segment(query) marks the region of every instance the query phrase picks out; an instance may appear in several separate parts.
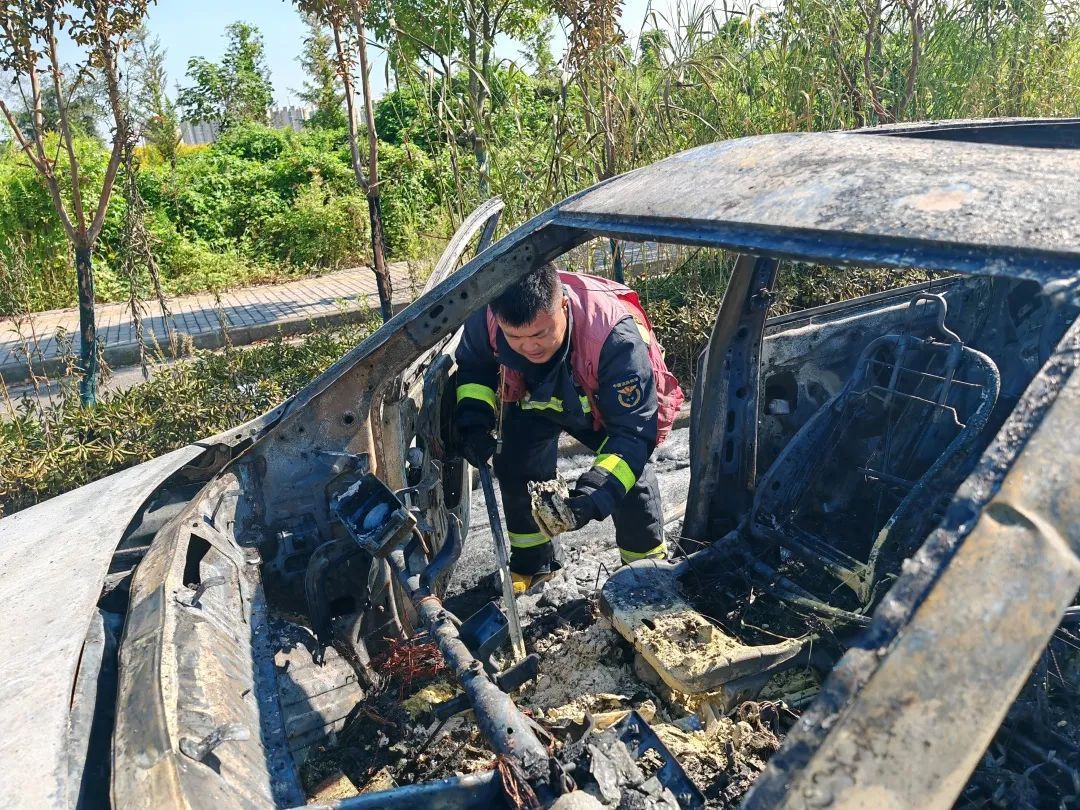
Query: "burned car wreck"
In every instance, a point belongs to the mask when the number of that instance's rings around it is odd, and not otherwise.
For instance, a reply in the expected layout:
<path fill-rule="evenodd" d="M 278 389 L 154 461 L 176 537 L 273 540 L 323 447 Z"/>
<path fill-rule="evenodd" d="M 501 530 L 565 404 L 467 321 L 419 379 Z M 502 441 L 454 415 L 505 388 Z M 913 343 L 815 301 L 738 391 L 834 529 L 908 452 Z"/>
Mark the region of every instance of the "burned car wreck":
<path fill-rule="evenodd" d="M 608 807 L 931 807 L 1012 803 L 1051 807 L 1080 794 L 1080 727 L 1056 703 L 1078 703 L 1080 525 L 1080 121 L 994 121 L 748 138 L 697 148 L 586 189 L 491 244 L 501 204 L 485 204 L 458 230 L 421 297 L 289 401 L 251 423 L 0 520 L 0 592 L 8 612 L 1 702 L 11 730 L 4 738 L 0 796 L 8 807 L 289 808 L 308 803 L 299 765 L 339 746 L 362 713 L 384 749 L 406 721 L 370 702 L 404 654 L 413 673 L 439 670 L 449 687 L 422 707 L 431 736 L 405 742 L 401 758 L 417 763 L 445 723 L 468 716 L 485 764 L 469 773 L 412 773 L 412 783 L 314 803 L 322 807 L 541 807 L 583 790 Z M 637 562 L 612 572 L 587 603 L 618 636 L 647 694 L 608 710 L 594 702 L 568 721 L 514 696 L 538 676 L 572 681 L 557 648 L 536 643 L 525 658 L 506 654 L 507 619 L 495 601 L 455 616 L 447 586 L 475 521 L 468 466 L 453 453 L 454 338 L 464 319 L 528 270 L 597 237 L 717 247 L 739 255 L 693 387 L 682 557 Z M 935 270 L 934 280 L 777 317 L 769 315 L 782 262 Z M 689 772 L 673 736 L 702 734 L 733 712 L 721 749 L 767 731 L 775 742 L 735 792 Z M 999 729 L 1022 742 L 1014 753 L 991 745 Z"/>

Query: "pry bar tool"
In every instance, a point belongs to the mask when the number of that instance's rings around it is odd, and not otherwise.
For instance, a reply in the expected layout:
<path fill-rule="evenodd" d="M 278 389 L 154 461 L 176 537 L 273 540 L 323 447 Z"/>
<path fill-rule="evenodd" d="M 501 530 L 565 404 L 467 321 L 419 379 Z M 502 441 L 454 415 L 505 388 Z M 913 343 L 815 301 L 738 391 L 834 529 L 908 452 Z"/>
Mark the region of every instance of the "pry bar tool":
<path fill-rule="evenodd" d="M 494 541 L 497 564 L 502 585 L 504 608 L 509 624 L 509 631 L 514 661 L 522 661 L 526 656 L 523 634 L 517 609 L 509 566 L 508 550 L 493 486 L 491 468 L 485 463 L 479 470 L 480 479 L 484 494 L 491 532 Z"/>

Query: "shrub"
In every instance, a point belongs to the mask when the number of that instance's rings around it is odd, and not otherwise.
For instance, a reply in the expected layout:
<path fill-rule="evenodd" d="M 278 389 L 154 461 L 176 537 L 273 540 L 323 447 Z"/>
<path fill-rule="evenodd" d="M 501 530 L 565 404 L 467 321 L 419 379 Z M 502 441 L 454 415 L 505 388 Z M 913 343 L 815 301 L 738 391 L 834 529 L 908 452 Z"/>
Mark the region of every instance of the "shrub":
<path fill-rule="evenodd" d="M 69 379 L 57 403 L 43 406 L 28 398 L 18 403 L 8 402 L 9 416 L 0 423 L 0 514 L 8 514 L 247 421 L 275 407 L 360 342 L 378 323 L 374 316 L 365 323 L 315 332 L 296 343 L 276 339 L 252 348 L 214 353 L 204 352 L 159 369 L 151 379 L 124 391 L 104 391 L 95 409 L 82 408 Z"/>
<path fill-rule="evenodd" d="M 438 205 L 434 190 L 434 163 L 426 154 L 411 146 L 399 147 L 388 144 L 380 144 L 380 180 L 383 217 L 389 255 L 394 258 L 408 258 L 420 255 L 424 234 L 439 229 L 442 218 L 437 215 Z"/>
<path fill-rule="evenodd" d="M 245 258 L 237 252 L 214 250 L 203 242 L 178 239 L 161 261 L 163 285 L 168 295 L 182 295 L 208 291 L 220 291 L 239 286 L 277 281 L 286 275 L 281 268 Z"/>
<path fill-rule="evenodd" d="M 67 306 L 75 304 L 76 288 L 74 268 L 69 259 L 69 248 L 61 225 L 53 210 L 48 192 L 36 171 L 21 158 L 10 141 L 6 146 L 0 146 L 0 315 L 13 315 L 54 306 Z M 18 261 L 25 256 L 25 263 Z M 21 272 L 25 268 L 33 272 Z"/>
<path fill-rule="evenodd" d="M 335 269 L 370 260 L 368 203 L 366 197 L 358 192 L 343 196 L 332 196 L 317 174 L 314 181 L 300 191 L 290 208 L 277 214 L 266 222 L 263 232 L 266 250 L 274 257 L 295 266 Z"/>
<path fill-rule="evenodd" d="M 232 155 L 245 160 L 263 162 L 276 158 L 292 147 L 291 130 L 282 130 L 255 123 L 248 122 L 231 127 L 222 133 L 212 146 L 212 150 L 219 153 Z"/>

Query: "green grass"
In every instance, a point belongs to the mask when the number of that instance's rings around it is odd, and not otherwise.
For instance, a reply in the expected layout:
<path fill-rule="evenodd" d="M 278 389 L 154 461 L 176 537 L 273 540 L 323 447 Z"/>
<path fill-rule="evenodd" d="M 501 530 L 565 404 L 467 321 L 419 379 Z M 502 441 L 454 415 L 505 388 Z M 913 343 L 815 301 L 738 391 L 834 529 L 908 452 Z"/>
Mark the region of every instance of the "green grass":
<path fill-rule="evenodd" d="M 255 418 L 285 400 L 356 345 L 378 325 L 375 317 L 365 324 L 315 331 L 296 343 L 275 339 L 259 346 L 215 352 L 197 352 L 190 358 L 156 368 L 151 379 L 122 391 L 104 392 L 93 410 L 80 406 L 73 379 L 66 379 L 54 404 L 42 404 L 31 398 L 7 402 L 7 413 L 0 425 L 0 514 L 8 514 Z"/>

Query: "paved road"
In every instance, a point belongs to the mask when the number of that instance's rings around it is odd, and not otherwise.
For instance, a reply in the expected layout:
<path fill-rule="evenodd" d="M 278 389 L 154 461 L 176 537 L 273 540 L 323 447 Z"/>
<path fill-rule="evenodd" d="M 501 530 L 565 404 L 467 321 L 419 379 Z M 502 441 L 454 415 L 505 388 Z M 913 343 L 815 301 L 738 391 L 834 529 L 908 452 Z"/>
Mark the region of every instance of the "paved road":
<path fill-rule="evenodd" d="M 224 324 L 233 345 L 244 345 L 278 333 L 297 334 L 308 330 L 310 324 L 361 318 L 368 308 L 378 306 L 374 276 L 369 268 L 356 268 L 335 273 L 281 284 L 242 288 L 221 294 L 218 300 L 208 294 L 178 297 L 168 301 L 177 333 L 188 335 L 197 348 L 215 348 L 223 344 L 222 329 Z M 72 353 L 79 355 L 78 312 L 75 308 L 37 313 L 28 319 L 0 318 L 0 374 L 9 385 L 29 379 L 26 356 L 28 350 L 38 371 L 52 376 L 62 370 L 62 356 L 56 337 L 61 328 L 73 338 Z M 105 361 L 115 369 L 138 363 L 139 355 L 134 324 L 128 304 L 106 304 L 96 307 L 99 338 L 105 343 Z M 418 293 L 404 262 L 390 266 L 395 305 L 407 303 Z M 151 332 L 163 349 L 167 347 L 168 329 L 155 302 L 147 302 L 143 328 L 148 340 Z"/>

